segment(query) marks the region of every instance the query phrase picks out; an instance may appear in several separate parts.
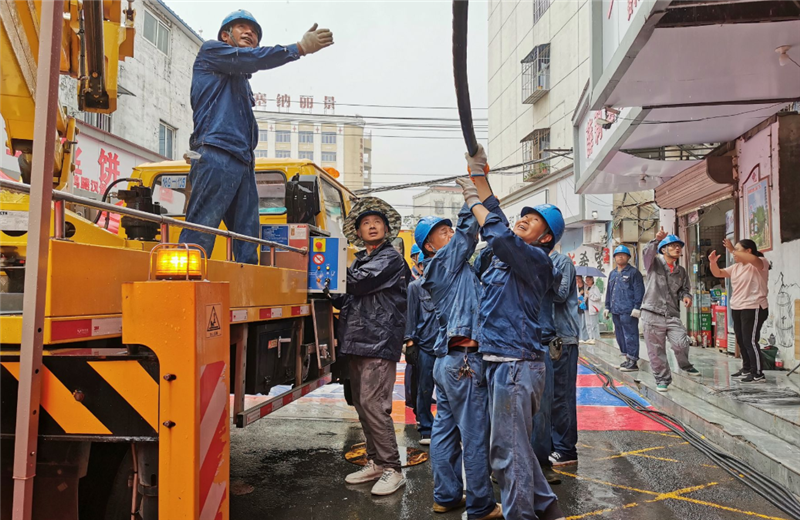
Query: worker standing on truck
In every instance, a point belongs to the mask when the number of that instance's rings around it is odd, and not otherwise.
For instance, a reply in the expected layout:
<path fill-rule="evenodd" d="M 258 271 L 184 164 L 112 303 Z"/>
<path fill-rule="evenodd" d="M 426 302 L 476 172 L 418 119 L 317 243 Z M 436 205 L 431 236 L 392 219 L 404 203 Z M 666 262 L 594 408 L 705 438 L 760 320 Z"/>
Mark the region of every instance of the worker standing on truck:
<path fill-rule="evenodd" d="M 431 456 L 434 481 L 434 512 L 441 513 L 466 506 L 467 517 L 472 520 L 502 518 L 501 506 L 495 502 L 489 467 L 489 404 L 482 357 L 478 350 L 478 313 L 481 289 L 479 279 L 468 262 L 475 250 L 478 240 L 478 223 L 466 204 L 461 210 L 455 232 L 450 220 L 432 216 L 422 217 L 415 229 L 415 241 L 427 257 L 424 287 L 429 290 L 436 310 L 439 331 L 434 350 L 436 357 L 433 374 L 437 392 L 437 413 L 433 425 L 431 443 Z M 462 460 L 463 475 L 466 479 L 466 497 L 462 477 Z"/>
<path fill-rule="evenodd" d="M 249 11 L 236 10 L 223 20 L 216 40 L 209 40 L 202 45 L 194 63 L 191 89 L 194 129 L 189 142 L 193 155 L 190 172 L 191 193 L 185 221 L 215 228 L 223 221 L 229 230 L 248 236 L 258 237 L 259 227 L 258 198 L 254 170 L 254 151 L 258 142 L 258 129 L 252 108 L 255 103 L 249 82 L 252 73 L 277 67 L 318 51 L 333 44 L 332 33 L 326 29 L 317 29 L 317 23 L 297 43 L 286 46 L 261 47 L 262 29 Z M 184 228 L 180 237 L 181 243 L 197 243 L 211 256 L 216 236 Z M 238 262 L 257 264 L 257 247 L 254 243 L 233 241 L 233 255 Z"/>
<path fill-rule="evenodd" d="M 410 277 L 410 271 L 403 256 L 392 246 L 392 240 L 399 234 L 402 218 L 385 200 L 367 196 L 356 203 L 344 222 L 344 234 L 353 245 L 366 248 L 356 254 L 356 258 L 347 272 L 347 293 L 342 297 L 333 297 L 334 305 L 341 309 L 339 320 L 341 353 L 347 356 L 352 397 L 366 439 L 367 463 L 362 469 L 347 476 L 346 483 L 357 484 L 378 480 L 371 492 L 375 495 L 390 495 L 405 485 L 391 411 L 397 363 L 400 359 L 405 329 L 407 305 L 407 287 Z"/>
<path fill-rule="evenodd" d="M 500 485 L 504 518 L 508 520 L 551 520 L 563 517 L 557 498 L 546 481 L 531 445 L 533 415 L 538 407 L 545 385 L 545 367 L 542 356 L 548 355 L 548 348 L 542 344 L 539 316 L 542 295 L 554 284 L 556 272 L 548 255 L 563 234 L 565 226 L 560 209 L 548 204 L 525 208 L 511 231 L 487 180 L 487 157 L 481 146 L 473 157 L 467 157 L 472 182 L 459 178 L 465 200 L 480 225 L 482 235 L 492 250 L 493 258 L 482 276 L 483 290 L 479 313 L 478 349 L 483 355 L 491 419 L 490 456 L 491 468 Z"/>

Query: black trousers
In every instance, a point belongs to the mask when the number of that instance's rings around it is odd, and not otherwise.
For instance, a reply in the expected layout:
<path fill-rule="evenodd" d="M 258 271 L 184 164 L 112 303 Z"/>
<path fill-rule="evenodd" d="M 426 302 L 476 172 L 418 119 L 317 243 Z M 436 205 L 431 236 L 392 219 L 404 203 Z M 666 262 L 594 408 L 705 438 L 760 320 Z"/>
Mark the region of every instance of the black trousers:
<path fill-rule="evenodd" d="M 758 308 L 754 309 L 732 310 L 732 314 L 736 339 L 740 347 L 743 363 L 743 371 L 748 372 L 755 376 L 762 375 L 762 364 L 759 341 L 761 329 L 769 313 L 767 309 Z"/>

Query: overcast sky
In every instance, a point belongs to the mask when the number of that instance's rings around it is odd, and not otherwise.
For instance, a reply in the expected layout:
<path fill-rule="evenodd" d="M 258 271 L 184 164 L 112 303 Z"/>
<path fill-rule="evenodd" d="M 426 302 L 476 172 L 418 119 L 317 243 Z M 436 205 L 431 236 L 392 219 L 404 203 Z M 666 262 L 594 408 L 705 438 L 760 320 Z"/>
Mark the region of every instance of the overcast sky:
<path fill-rule="evenodd" d="M 409 121 L 405 123 L 448 125 L 449 129 L 405 130 L 373 127 L 373 187 L 456 175 L 465 172 L 465 146 L 459 127 L 457 110 L 403 109 L 344 106 L 340 104 L 393 105 L 424 107 L 456 107 L 452 65 L 452 4 L 448 1 L 354 1 L 206 2 L 178 0 L 165 0 L 171 8 L 206 39 L 215 38 L 222 19 L 235 8 L 247 9 L 256 17 L 264 31 L 262 45 L 287 44 L 297 42 L 314 22 L 333 31 L 335 44 L 330 48 L 277 69 L 257 73 L 251 81 L 254 92 L 265 92 L 271 100 L 279 93 L 291 94 L 293 109 L 300 95 L 313 95 L 319 104 L 327 94 L 336 98 L 336 115 L 362 115 L 369 122 L 368 116 L 448 118 L 452 121 Z M 487 68 L 487 3 L 472 0 L 470 4 L 468 66 L 473 114 L 478 138 L 486 147 Z M 422 190 L 405 190 L 380 194 L 404 215 L 412 212 L 412 195 Z"/>

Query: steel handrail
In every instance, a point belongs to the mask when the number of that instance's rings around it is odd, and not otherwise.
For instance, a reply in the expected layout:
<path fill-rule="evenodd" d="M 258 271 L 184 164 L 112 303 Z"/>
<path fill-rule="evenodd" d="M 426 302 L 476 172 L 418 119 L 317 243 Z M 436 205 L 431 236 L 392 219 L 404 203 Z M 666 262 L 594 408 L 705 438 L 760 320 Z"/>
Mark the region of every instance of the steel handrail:
<path fill-rule="evenodd" d="M 217 229 L 176 219 L 162 215 L 158 215 L 111 204 L 97 201 L 58 190 L 53 190 L 53 200 L 73 203 L 91 208 L 133 217 L 142 220 L 157 223 L 161 225 L 174 226 L 224 237 L 230 240 L 239 240 L 267 246 L 277 249 L 299 253 L 306 255 L 308 248 L 298 248 L 229 231 Z M 0 188 L 19 193 L 30 194 L 30 185 L 19 182 L 0 179 Z"/>

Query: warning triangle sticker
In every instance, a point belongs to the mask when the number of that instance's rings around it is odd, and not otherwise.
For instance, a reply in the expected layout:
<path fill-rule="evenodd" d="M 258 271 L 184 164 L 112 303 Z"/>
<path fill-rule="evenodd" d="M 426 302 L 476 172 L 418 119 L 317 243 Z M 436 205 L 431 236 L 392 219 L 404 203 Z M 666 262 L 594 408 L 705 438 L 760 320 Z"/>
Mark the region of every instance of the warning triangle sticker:
<path fill-rule="evenodd" d="M 209 320 L 207 328 L 207 332 L 217 331 L 221 328 L 218 316 L 216 310 L 216 306 L 212 306 Z"/>

